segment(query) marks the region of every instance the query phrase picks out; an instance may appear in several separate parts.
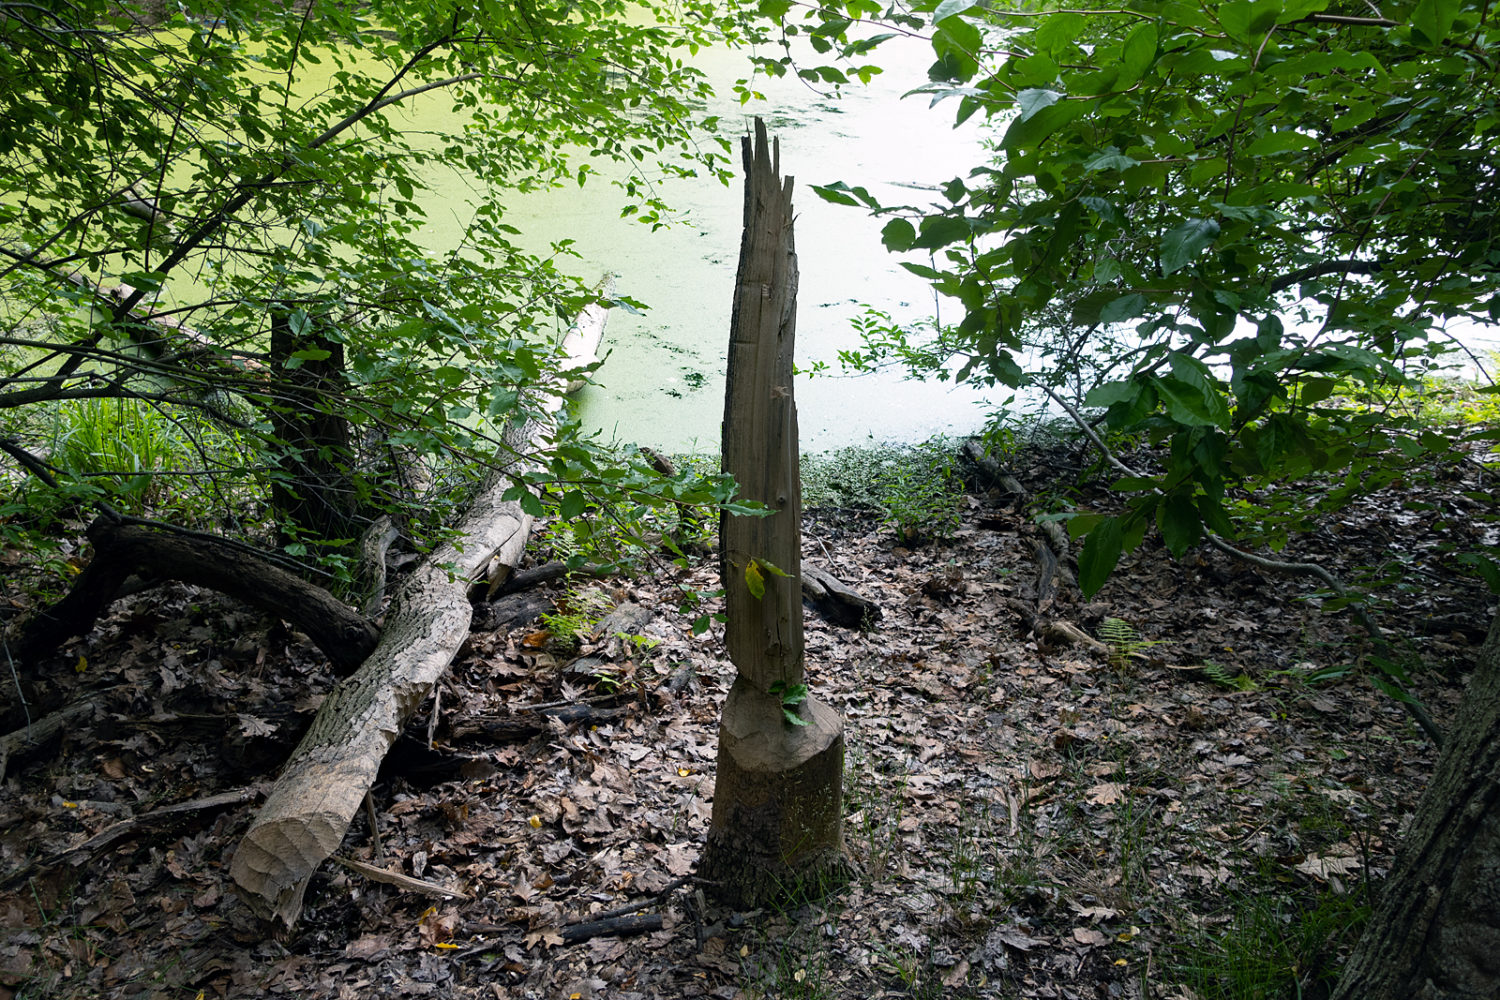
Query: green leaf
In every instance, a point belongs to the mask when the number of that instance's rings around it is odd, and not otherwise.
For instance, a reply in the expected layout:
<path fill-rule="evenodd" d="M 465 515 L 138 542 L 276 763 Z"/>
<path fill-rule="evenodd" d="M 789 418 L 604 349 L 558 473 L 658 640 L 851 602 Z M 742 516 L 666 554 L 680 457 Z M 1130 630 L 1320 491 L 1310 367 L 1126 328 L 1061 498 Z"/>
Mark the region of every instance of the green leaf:
<path fill-rule="evenodd" d="M 1169 276 L 1187 265 L 1218 236 L 1220 229 L 1219 223 L 1211 219 L 1189 219 L 1168 232 L 1163 239 L 1161 250 L 1161 266 L 1164 273 Z"/>
<path fill-rule="evenodd" d="M 1179 492 L 1168 495 L 1157 509 L 1157 523 L 1164 543 L 1175 558 L 1180 558 L 1187 550 L 1198 542 L 1201 536 L 1201 527 L 1197 507 L 1191 495 Z"/>
<path fill-rule="evenodd" d="M 1120 518 L 1112 517 L 1101 521 L 1089 531 L 1079 558 L 1078 584 L 1085 596 L 1092 598 L 1104 584 L 1115 568 L 1122 552 L 1123 542 L 1123 528 Z"/>
<path fill-rule="evenodd" d="M 1125 155 L 1114 148 L 1096 156 L 1087 162 L 1084 167 L 1085 171 L 1092 173 L 1110 170 L 1123 170 L 1138 165 L 1140 161 Z M 1092 199 L 1097 201 L 1101 199 Z"/>
<path fill-rule="evenodd" d="M 1081 14 L 1069 11 L 1054 14 L 1046 18 L 1033 34 L 1033 44 L 1038 51 L 1060 58 L 1075 48 L 1076 41 L 1086 30 L 1087 22 Z"/>
<path fill-rule="evenodd" d="M 1135 85 L 1142 77 L 1155 59 L 1157 54 L 1158 36 L 1156 25 L 1148 22 L 1137 27 L 1126 40 L 1122 47 L 1121 73 L 1114 85 L 1116 89 L 1124 89 Z"/>
<path fill-rule="evenodd" d="M 1136 398 L 1140 392 L 1140 386 L 1132 381 L 1114 381 L 1098 385 L 1088 391 L 1084 400 L 1085 405 L 1091 407 L 1108 407 L 1117 403 Z"/>
<path fill-rule="evenodd" d="M 588 505 L 588 498 L 581 490 L 570 490 L 564 493 L 559 503 L 559 516 L 565 520 L 571 520 L 580 516 L 584 513 Z"/>
<path fill-rule="evenodd" d="M 809 692 L 805 683 L 789 684 L 779 680 L 770 685 L 768 693 L 779 699 L 784 719 L 789 725 L 806 726 L 810 724 L 801 718 L 796 709 L 808 700 Z"/>
<path fill-rule="evenodd" d="M 937 249 L 958 242 L 966 241 L 972 234 L 972 229 L 968 220 L 960 216 L 934 216 L 922 220 L 918 237 L 911 245 L 911 249 Z"/>
<path fill-rule="evenodd" d="M 1030 88 L 1021 91 L 1015 99 L 1020 112 L 1017 121 L 1023 122 L 1033 117 L 1044 109 L 1052 106 L 1063 98 L 1062 94 L 1054 90 L 1037 88 Z"/>
<path fill-rule="evenodd" d="M 932 17 L 932 23 L 936 24 L 946 19 L 960 14 L 979 4 L 980 0 L 943 0 L 935 10 Z"/>
<path fill-rule="evenodd" d="M 831 203 L 855 207 L 866 207 L 877 211 L 881 206 L 865 187 L 859 186 L 851 187 L 844 182 L 839 181 L 828 185 L 813 185 L 812 189 L 820 198 Z"/>
<path fill-rule="evenodd" d="M 1216 426 L 1218 422 L 1210 411 L 1204 396 L 1197 386 L 1185 383 L 1172 376 L 1156 377 L 1153 382 L 1170 418 L 1183 426 Z"/>
<path fill-rule="evenodd" d="M 1202 400 L 1202 412 L 1207 415 L 1213 424 L 1224 429 L 1228 429 L 1230 420 L 1228 405 L 1209 368 L 1203 362 L 1181 352 L 1173 352 L 1168 358 L 1173 374 L 1179 381 L 1196 389 Z"/>
<path fill-rule="evenodd" d="M 1291 152 L 1300 152 L 1317 147 L 1320 143 L 1318 137 L 1302 133 L 1293 129 L 1267 132 L 1259 136 L 1246 147 L 1245 154 L 1253 156 L 1268 156 Z"/>
<path fill-rule="evenodd" d="M 1462 7 L 1460 0 L 1420 0 L 1411 16 L 1411 22 L 1414 29 L 1429 46 L 1438 46 L 1446 40 Z"/>
<path fill-rule="evenodd" d="M 905 219 L 892 219 L 882 230 L 882 243 L 893 252 L 903 252 L 912 248 L 917 238 L 917 232 L 912 223 Z"/>
<path fill-rule="evenodd" d="M 1038 146 L 1056 132 L 1089 112 L 1089 103 L 1082 100 L 1064 100 L 1036 107 L 1029 116 L 1019 117 L 1010 124 L 1002 141 L 1002 148 L 1008 151 L 1018 151 Z"/>
<path fill-rule="evenodd" d="M 1144 296 L 1138 293 L 1132 293 L 1113 300 L 1102 308 L 1099 315 L 1099 323 L 1107 325 L 1117 323 L 1143 315 L 1146 303 Z"/>
<path fill-rule="evenodd" d="M 753 563 L 761 569 L 764 573 L 781 578 L 790 578 L 790 574 L 767 560 L 760 558 L 754 558 Z"/>
<path fill-rule="evenodd" d="M 1106 515 L 1094 514 L 1075 514 L 1067 518 L 1067 526 L 1068 534 L 1071 539 L 1076 539 L 1085 535 L 1107 519 Z"/>

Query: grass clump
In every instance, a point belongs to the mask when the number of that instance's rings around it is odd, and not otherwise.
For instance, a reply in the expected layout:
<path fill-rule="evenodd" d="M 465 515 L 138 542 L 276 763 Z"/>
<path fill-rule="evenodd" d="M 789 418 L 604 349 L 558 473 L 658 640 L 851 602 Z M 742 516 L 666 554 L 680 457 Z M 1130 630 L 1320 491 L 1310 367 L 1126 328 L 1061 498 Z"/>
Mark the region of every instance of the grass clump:
<path fill-rule="evenodd" d="M 1211 931 L 1205 928 L 1190 933 L 1169 962 L 1176 979 L 1201 1000 L 1284 1000 L 1329 996 L 1341 969 L 1339 950 L 1354 941 L 1370 915 L 1369 908 L 1353 896 L 1337 894 L 1330 889 L 1310 899 L 1288 899 L 1282 892 L 1231 896 L 1221 928 Z"/>
<path fill-rule="evenodd" d="M 946 438 L 936 438 L 922 444 L 843 449 L 802 458 L 803 503 L 807 509 L 842 509 L 881 513 L 883 526 L 891 529 L 899 543 L 909 545 L 954 537 L 960 525 L 964 483 L 956 467 L 956 442 Z"/>

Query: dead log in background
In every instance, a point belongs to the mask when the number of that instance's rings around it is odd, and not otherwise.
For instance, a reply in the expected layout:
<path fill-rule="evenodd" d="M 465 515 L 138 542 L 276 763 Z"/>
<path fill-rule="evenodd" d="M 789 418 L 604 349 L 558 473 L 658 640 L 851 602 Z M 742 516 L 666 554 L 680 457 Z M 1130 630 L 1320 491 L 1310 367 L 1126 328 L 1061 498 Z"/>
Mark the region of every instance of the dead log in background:
<path fill-rule="evenodd" d="M 305 891 L 314 872 L 337 849 L 377 775 L 382 760 L 412 714 L 429 695 L 469 635 L 473 611 L 467 595 L 472 583 L 488 574 L 504 579 L 520 560 L 533 520 L 515 502 L 502 499 L 519 464 L 513 459 L 489 478 L 448 543 L 432 553 L 395 590 L 378 646 L 356 673 L 339 683 L 323 703 L 310 728 L 235 851 L 230 872 L 248 905 L 259 914 L 291 928 L 300 916 Z M 507 441 L 513 455 L 524 455 L 551 425 L 538 419 Z M 574 339 L 579 350 L 599 342 L 606 314 L 598 305 L 587 308 L 578 325 L 597 324 L 598 334 Z M 561 406 L 560 396 L 543 407 L 549 414 Z"/>
<path fill-rule="evenodd" d="M 869 629 L 882 618 L 883 613 L 878 604 L 865 598 L 821 568 L 803 563 L 801 574 L 803 600 L 810 604 L 829 622 L 846 628 Z"/>
<path fill-rule="evenodd" d="M 96 552 L 63 600 L 30 619 L 23 627 L 16 646 L 24 663 L 34 663 L 70 637 L 87 632 L 114 599 L 126 577 L 136 574 L 156 579 L 172 579 L 220 591 L 288 621 L 307 634 L 339 669 L 351 671 L 375 648 L 379 633 L 374 625 L 323 590 L 244 547 L 210 536 L 161 530 L 100 517 L 87 530 Z"/>

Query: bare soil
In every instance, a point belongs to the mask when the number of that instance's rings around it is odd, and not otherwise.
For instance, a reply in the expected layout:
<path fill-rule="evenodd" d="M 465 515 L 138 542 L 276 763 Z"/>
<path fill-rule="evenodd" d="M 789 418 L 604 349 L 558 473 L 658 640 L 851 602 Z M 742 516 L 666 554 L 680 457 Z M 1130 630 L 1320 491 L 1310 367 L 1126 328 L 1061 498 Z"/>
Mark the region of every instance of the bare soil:
<path fill-rule="evenodd" d="M 881 605 L 884 619 L 864 633 L 807 618 L 809 685 L 847 717 L 846 840 L 856 877 L 829 897 L 746 914 L 719 909 L 692 877 L 710 813 L 719 706 L 733 676 L 714 632 L 694 637 L 677 585 L 715 586 L 713 559 L 685 572 L 665 564 L 641 579 L 551 585 L 553 604 L 584 588 L 642 609 L 628 638 L 604 632 L 568 649 L 535 622 L 474 633 L 437 701 L 421 710 L 372 796 L 378 848 L 367 816 L 354 823 L 343 848 L 348 858 L 466 894 L 464 898 L 423 895 L 329 862 L 314 881 L 302 922 L 288 934 L 258 923 L 227 881 L 229 856 L 281 761 L 334 680 L 327 663 L 305 638 L 217 595 L 173 584 L 120 600 L 95 630 L 49 661 L 44 683 L 27 689 L 32 722 L 60 704 L 94 701 L 57 739 L 9 765 L 0 792 L 0 997 L 612 998 L 699 997 L 1204 997 L 1239 943 L 1279 966 L 1266 989 L 1317 997 L 1386 871 L 1436 754 L 1400 705 L 1370 684 L 1365 641 L 1346 614 L 1325 612 L 1311 580 L 1274 576 L 1202 547 L 1175 562 L 1150 539 L 1091 602 L 1065 583 L 1037 621 L 1067 623 L 1104 642 L 1103 649 L 1031 627 L 1023 613 L 1038 597 L 1035 512 L 1003 495 L 972 492 L 953 538 L 902 548 L 870 512 L 819 509 L 805 517 L 805 555 Z M 1493 605 L 1478 583 L 1440 568 L 1443 547 L 1471 541 L 1468 492 L 1489 489 L 1481 467 L 1467 463 L 1391 489 L 1297 540 L 1298 552 L 1352 579 L 1366 568 L 1398 566 L 1375 615 L 1413 662 L 1413 686 L 1440 724 L 1451 719 Z M 1012 469 L 1033 495 L 1073 480 L 1071 451 L 1030 452 Z M 18 571 L 0 591 L 0 607 L 22 613 L 34 603 Z M 1288 940 L 1314 921 L 1332 913 L 1291 957 L 1277 958 L 1275 928 Z M 603 915 L 640 917 L 604 935 L 574 926 Z M 1086 485 L 1070 501 L 1106 509 L 1112 500 Z M 8 729 L 28 721 L 10 690 Z"/>

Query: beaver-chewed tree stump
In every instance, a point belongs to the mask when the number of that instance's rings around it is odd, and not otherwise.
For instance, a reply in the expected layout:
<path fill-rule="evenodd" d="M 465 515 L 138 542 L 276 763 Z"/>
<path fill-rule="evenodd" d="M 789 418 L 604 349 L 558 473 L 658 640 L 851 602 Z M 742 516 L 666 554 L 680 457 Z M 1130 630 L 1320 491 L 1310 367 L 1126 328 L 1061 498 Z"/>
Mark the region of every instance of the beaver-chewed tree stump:
<path fill-rule="evenodd" d="M 746 171 L 745 224 L 731 329 L 723 439 L 724 470 L 736 478 L 742 499 L 761 502 L 770 512 L 766 517 L 725 515 L 721 521 L 721 569 L 726 601 L 726 648 L 738 671 L 721 722 L 715 795 L 710 830 L 699 873 L 722 902 L 741 908 L 791 902 L 818 895 L 847 876 L 842 832 L 843 721 L 836 711 L 809 696 L 805 687 L 801 570 L 801 511 L 796 408 L 792 390 L 797 270 L 792 231 L 791 178 L 780 181 L 779 145 L 773 150 L 762 122 L 756 121 L 754 141 L 743 140 Z"/>

